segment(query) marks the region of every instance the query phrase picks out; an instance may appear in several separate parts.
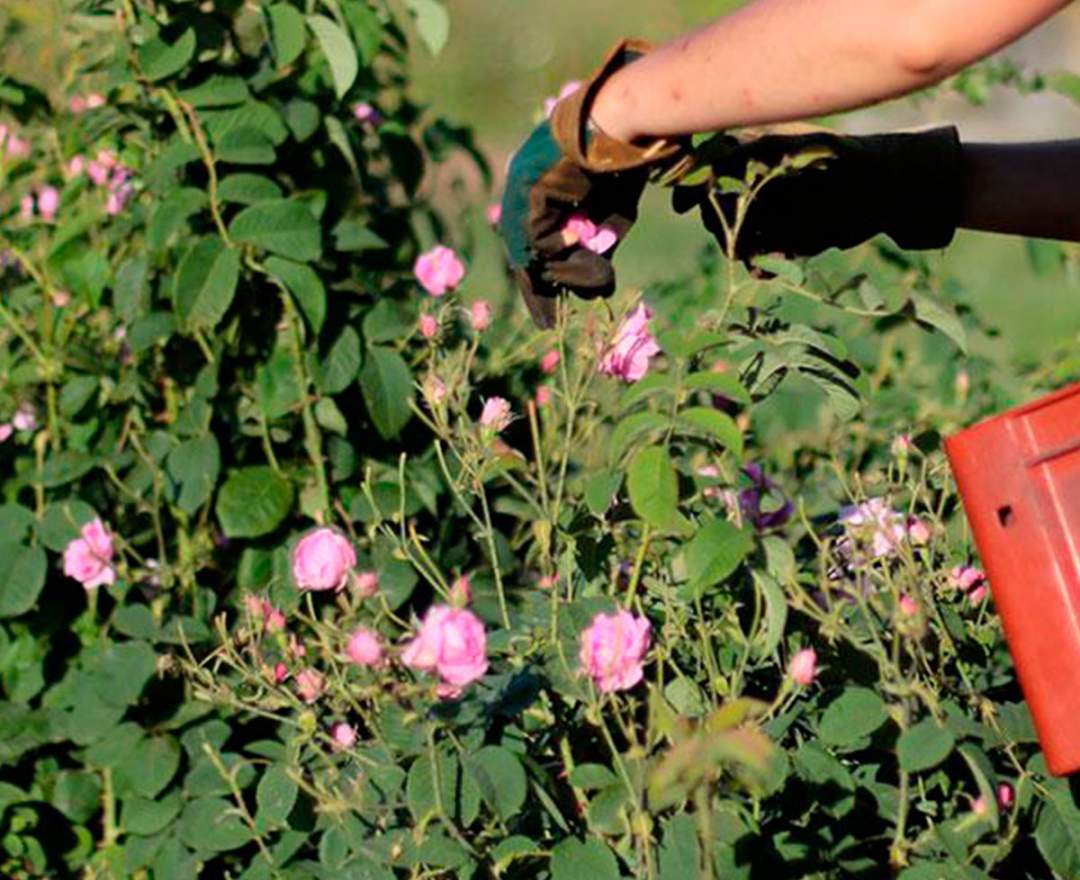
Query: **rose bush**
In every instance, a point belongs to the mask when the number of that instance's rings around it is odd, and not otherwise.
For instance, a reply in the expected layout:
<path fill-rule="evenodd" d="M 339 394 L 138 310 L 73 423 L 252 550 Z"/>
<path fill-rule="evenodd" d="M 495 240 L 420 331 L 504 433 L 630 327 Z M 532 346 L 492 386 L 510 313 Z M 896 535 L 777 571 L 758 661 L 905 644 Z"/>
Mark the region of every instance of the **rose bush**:
<path fill-rule="evenodd" d="M 73 0 L 56 29 L 66 66 L 48 94 L 7 75 L 0 82 L 3 296 L 0 321 L 0 875 L 171 878 L 717 878 L 1080 876 L 1080 809 L 1068 782 L 1047 776 L 940 448 L 941 434 L 1065 380 L 1076 354 L 1063 350 L 1027 376 L 965 347 L 989 334 L 960 284 L 884 242 L 802 264 L 766 258 L 753 276 L 715 250 L 653 289 L 561 307 L 556 330 L 537 334 L 522 313 L 472 286 L 468 267 L 491 193 L 460 209 L 424 173 L 459 150 L 488 173 L 467 132 L 409 101 L 407 45 L 414 35 L 438 50 L 447 19 L 439 3 L 156 3 Z M 576 217 L 567 232 L 583 247 L 610 248 L 608 232 Z M 746 201 L 785 166 L 721 185 Z"/>

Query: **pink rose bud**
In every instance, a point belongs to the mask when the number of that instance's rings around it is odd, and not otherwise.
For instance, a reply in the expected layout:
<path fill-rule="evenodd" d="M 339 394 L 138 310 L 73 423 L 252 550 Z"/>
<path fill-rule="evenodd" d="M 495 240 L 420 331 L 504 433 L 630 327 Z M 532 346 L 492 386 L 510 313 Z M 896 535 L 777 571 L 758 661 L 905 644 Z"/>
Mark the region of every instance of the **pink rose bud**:
<path fill-rule="evenodd" d="M 85 97 L 78 95 L 71 97 L 69 104 L 69 108 L 72 113 L 77 115 L 83 113 L 87 108 L 87 102 Z"/>
<path fill-rule="evenodd" d="M 455 607 L 459 608 L 464 607 L 470 603 L 472 599 L 471 584 L 468 575 L 461 575 L 451 584 L 449 595 L 450 603 Z"/>
<path fill-rule="evenodd" d="M 969 373 L 965 370 L 960 370 L 957 374 L 954 381 L 954 387 L 956 396 L 961 399 L 965 399 L 969 394 L 971 382 Z"/>
<path fill-rule="evenodd" d="M 95 185 L 100 186 L 105 185 L 109 177 L 109 167 L 98 159 L 88 161 L 85 166 L 87 175 Z"/>
<path fill-rule="evenodd" d="M 424 380 L 423 390 L 430 406 L 435 407 L 442 403 L 445 399 L 447 395 L 447 390 L 445 385 L 442 380 L 435 376 L 430 375 Z"/>
<path fill-rule="evenodd" d="M 547 375 L 554 374 L 560 362 L 561 358 L 560 352 L 556 349 L 550 349 L 540 358 L 540 368 L 543 373 Z"/>
<path fill-rule="evenodd" d="M 424 313 L 419 316 L 418 325 L 419 331 L 422 336 L 427 339 L 432 339 L 438 334 L 439 324 L 436 317 L 428 313 Z"/>
<path fill-rule="evenodd" d="M 542 386 L 537 389 L 536 396 L 536 403 L 537 407 L 545 407 L 550 403 L 552 396 L 552 392 L 549 386 Z"/>
<path fill-rule="evenodd" d="M 243 596 L 243 605 L 254 621 L 261 622 L 265 614 L 267 603 L 260 597 L 250 594 Z"/>
<path fill-rule="evenodd" d="M 25 195 L 20 200 L 20 209 L 19 213 L 20 219 L 27 221 L 31 220 L 35 214 L 34 199 L 32 195 Z"/>
<path fill-rule="evenodd" d="M 12 419 L 12 424 L 17 431 L 32 431 L 36 429 L 38 423 L 36 413 L 33 407 L 28 404 L 23 404 L 18 407 Z"/>
<path fill-rule="evenodd" d="M 949 583 L 956 588 L 965 592 L 985 581 L 985 574 L 980 570 L 972 566 L 965 565 L 963 566 L 957 566 L 952 569 L 949 576 Z"/>
<path fill-rule="evenodd" d="M 492 309 L 489 303 L 485 300 L 477 300 L 472 303 L 470 307 L 470 319 L 472 328 L 477 332 L 481 332 L 487 328 L 490 324 L 492 319 Z"/>
<path fill-rule="evenodd" d="M 498 226 L 501 221 L 502 209 L 501 202 L 493 202 L 487 206 L 485 214 L 487 222 L 492 226 Z"/>
<path fill-rule="evenodd" d="M 548 576 L 542 576 L 538 582 L 538 587 L 545 590 L 554 588 L 558 584 L 560 577 L 558 573 Z"/>
<path fill-rule="evenodd" d="M 47 220 L 53 220 L 56 216 L 60 203 L 60 193 L 55 187 L 49 186 L 45 186 L 40 189 L 37 200 L 37 207 L 43 218 Z"/>
<path fill-rule="evenodd" d="M 972 590 L 968 595 L 968 600 L 972 606 L 976 606 L 982 603 L 988 594 L 988 588 L 984 585 L 980 585 Z"/>
<path fill-rule="evenodd" d="M 116 573 L 112 565 L 114 550 L 113 538 L 100 519 L 96 518 L 82 527 L 79 538 L 73 539 L 64 551 L 64 574 L 81 583 L 85 589 L 91 589 L 103 585 L 110 585 L 116 582 Z"/>
<path fill-rule="evenodd" d="M 439 297 L 456 288 L 464 278 L 465 266 L 452 249 L 439 245 L 419 256 L 414 265 L 414 273 L 421 286 L 432 296 Z"/>
<path fill-rule="evenodd" d="M 919 610 L 918 602 L 910 596 L 906 595 L 902 595 L 898 602 L 900 613 L 904 616 L 909 617 L 913 617 L 918 614 Z"/>
<path fill-rule="evenodd" d="M 892 442 L 891 447 L 891 451 L 894 456 L 899 457 L 905 456 L 915 449 L 914 445 L 909 434 L 904 433 L 897 436 Z"/>
<path fill-rule="evenodd" d="M 297 694 L 304 703 L 313 703 L 321 696 L 325 688 L 325 680 L 322 674 L 313 669 L 308 668 L 301 671 L 296 676 Z"/>
<path fill-rule="evenodd" d="M 357 740 L 357 730 L 352 726 L 343 722 L 340 722 L 333 725 L 331 729 L 331 735 L 335 743 L 335 748 L 344 750 L 352 748 L 355 744 Z"/>
<path fill-rule="evenodd" d="M 104 96 L 98 93 L 92 93 L 86 96 L 85 105 L 87 110 L 97 109 L 105 105 L 106 101 Z"/>
<path fill-rule="evenodd" d="M 295 582 L 300 589 L 313 590 L 339 590 L 344 587 L 351 569 L 355 567 L 357 561 L 355 552 L 350 541 L 334 529 L 323 527 L 309 533 L 299 541 L 294 549 L 292 559 L 292 570 Z"/>
<path fill-rule="evenodd" d="M 14 427 L 9 423 L 0 424 L 0 443 L 3 443 L 10 439 L 14 432 Z"/>
<path fill-rule="evenodd" d="M 997 788 L 996 795 L 998 806 L 1002 809 L 1006 810 L 1010 808 L 1014 801 L 1014 789 L 1009 783 L 1000 783 Z"/>
<path fill-rule="evenodd" d="M 383 650 L 379 638 L 375 632 L 365 627 L 358 627 L 351 635 L 346 647 L 346 653 L 350 662 L 362 666 L 377 666 L 383 661 Z"/>
<path fill-rule="evenodd" d="M 797 685 L 808 686 L 814 683 L 817 673 L 817 659 L 816 652 L 811 648 L 798 650 L 791 660 L 788 669 L 788 675 Z"/>
<path fill-rule="evenodd" d="M 648 619 L 636 616 L 624 609 L 611 614 L 598 613 L 587 628 L 581 633 L 579 656 L 582 671 L 590 677 L 601 692 L 611 692 L 633 688 L 643 677 L 642 663 L 650 644 L 651 625 Z"/>
<path fill-rule="evenodd" d="M 354 588 L 358 596 L 363 599 L 371 598 L 378 591 L 379 585 L 379 578 L 377 572 L 369 570 L 365 570 L 356 574 L 354 581 Z"/>
<path fill-rule="evenodd" d="M 65 290 L 55 290 L 51 296 L 52 305 L 58 308 L 63 308 L 69 305 L 71 301 L 71 296 L 69 292 Z"/>
<path fill-rule="evenodd" d="M 506 428 L 511 422 L 511 407 L 508 401 L 500 397 L 492 397 L 485 400 L 479 421 L 481 426 L 500 432 Z"/>
<path fill-rule="evenodd" d="M 909 518 L 907 525 L 908 537 L 911 542 L 917 545 L 923 545 L 929 542 L 932 536 L 930 526 L 924 521 L 914 516 Z"/>
<path fill-rule="evenodd" d="M 985 798 L 981 796 L 975 798 L 972 802 L 972 812 L 979 816 L 985 816 L 988 811 L 988 805 Z"/>
<path fill-rule="evenodd" d="M 652 311 L 641 303 L 623 322 L 618 329 L 614 339 L 603 355 L 598 368 L 601 373 L 632 383 L 641 379 L 648 372 L 650 359 L 660 352 L 660 348 L 650 331 L 649 322 L 653 315 Z"/>
<path fill-rule="evenodd" d="M 286 666 L 282 661 L 275 664 L 273 671 L 274 680 L 276 684 L 281 684 L 287 679 L 289 674 Z"/>
<path fill-rule="evenodd" d="M 358 102 L 353 105 L 353 114 L 355 119 L 362 124 L 377 125 L 382 121 L 382 116 L 377 109 L 367 102 Z"/>
<path fill-rule="evenodd" d="M 267 603 L 266 607 L 264 624 L 266 631 L 272 633 L 284 631 L 287 623 L 284 613 L 279 609 Z"/>
<path fill-rule="evenodd" d="M 404 647 L 401 657 L 403 663 L 411 668 L 426 671 L 436 671 L 444 683 L 459 689 L 477 680 L 485 674 L 489 666 L 486 654 L 486 635 L 483 624 L 477 616 L 467 609 L 459 609 L 446 605 L 436 605 L 429 608 L 421 622 L 417 635 Z"/>
<path fill-rule="evenodd" d="M 295 634 L 290 634 L 288 638 L 287 647 L 287 652 L 289 656 L 297 659 L 305 657 L 307 653 L 306 647 Z"/>
<path fill-rule="evenodd" d="M 543 104 L 545 117 L 551 116 L 557 103 L 580 89 L 582 84 L 580 81 L 572 80 L 564 84 L 556 97 L 550 97 L 545 99 Z"/>
<path fill-rule="evenodd" d="M 66 168 L 66 173 L 69 178 L 75 178 L 82 174 L 86 168 L 86 160 L 81 154 L 73 157 L 68 161 Z"/>
<path fill-rule="evenodd" d="M 29 141 L 18 137 L 13 132 L 8 136 L 6 153 L 9 159 L 25 159 L 30 155 L 31 149 Z"/>

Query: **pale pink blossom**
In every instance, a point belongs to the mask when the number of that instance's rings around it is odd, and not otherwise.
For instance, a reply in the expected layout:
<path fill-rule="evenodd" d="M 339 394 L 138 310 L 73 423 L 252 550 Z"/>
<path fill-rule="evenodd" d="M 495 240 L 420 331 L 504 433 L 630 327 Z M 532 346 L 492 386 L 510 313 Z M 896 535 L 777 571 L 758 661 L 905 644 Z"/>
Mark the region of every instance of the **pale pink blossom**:
<path fill-rule="evenodd" d="M 414 273 L 421 286 L 432 296 L 439 297 L 456 288 L 464 278 L 465 266 L 453 250 L 443 245 L 438 245 L 418 257 L 414 265 Z"/>
<path fill-rule="evenodd" d="M 334 529 L 323 527 L 310 532 L 297 543 L 292 555 L 292 573 L 299 589 L 314 590 L 341 590 L 345 585 L 350 572 L 357 562 L 355 551 L 347 538 Z"/>
<path fill-rule="evenodd" d="M 561 88 L 557 96 L 546 98 L 543 103 L 545 117 L 551 116 L 557 103 L 580 89 L 582 85 L 581 81 L 572 80 L 565 83 Z"/>
<path fill-rule="evenodd" d="M 561 576 L 556 572 L 555 574 L 542 576 L 538 581 L 538 587 L 542 589 L 552 589 L 557 586 Z"/>
<path fill-rule="evenodd" d="M 632 383 L 641 379 L 648 371 L 651 358 L 660 353 L 660 348 L 655 338 L 650 331 L 649 322 L 654 313 L 644 304 L 640 305 L 625 319 L 618 329 L 614 339 L 601 358 L 598 369 L 602 373 Z"/>
<path fill-rule="evenodd" d="M 267 603 L 267 607 L 265 621 L 265 627 L 267 631 L 272 633 L 284 631 L 287 622 L 284 613 L 279 609 Z"/>
<path fill-rule="evenodd" d="M 486 673 L 489 664 L 486 655 L 486 635 L 483 624 L 477 616 L 467 609 L 454 608 L 448 605 L 435 605 L 429 609 L 422 620 L 418 633 L 403 649 L 401 659 L 405 665 L 418 670 L 437 672 L 444 683 L 455 688 L 460 688 L 479 679 Z"/>
<path fill-rule="evenodd" d="M 1014 797 L 1015 793 L 1013 787 L 1008 783 L 1002 782 L 997 786 L 996 797 L 999 808 L 1008 810 L 1014 802 Z"/>
<path fill-rule="evenodd" d="M 803 686 L 809 686 L 815 681 L 817 674 L 817 655 L 813 648 L 805 648 L 796 652 L 789 663 L 788 672 L 789 677 L 797 684 Z"/>
<path fill-rule="evenodd" d="M 289 634 L 286 649 L 287 653 L 291 658 L 298 659 L 305 657 L 307 653 L 306 645 L 294 634 Z"/>
<path fill-rule="evenodd" d="M 365 570 L 356 574 L 353 583 L 356 594 L 363 599 L 371 598 L 378 591 L 379 585 L 379 579 L 377 571 Z"/>
<path fill-rule="evenodd" d="M 82 174 L 86 169 L 86 159 L 80 154 L 72 157 L 68 162 L 66 168 L 66 173 L 69 178 L 75 178 Z"/>
<path fill-rule="evenodd" d="M 6 154 L 9 159 L 24 159 L 30 156 L 31 149 L 30 142 L 11 133 L 7 140 Z"/>
<path fill-rule="evenodd" d="M 582 214 L 574 214 L 565 223 L 562 230 L 563 243 L 568 247 L 579 244 L 583 247 L 598 254 L 602 254 L 611 249 L 618 240 L 617 233 L 609 227 L 603 226 L 598 226 Z"/>
<path fill-rule="evenodd" d="M 891 451 L 894 456 L 899 457 L 905 456 L 915 449 L 914 445 L 909 434 L 904 433 L 896 436 L 891 444 Z"/>
<path fill-rule="evenodd" d="M 537 407 L 545 407 L 550 403 L 552 396 L 552 392 L 549 386 L 542 386 L 537 389 L 535 400 Z"/>
<path fill-rule="evenodd" d="M 99 152 L 99 157 L 84 164 L 87 175 L 94 184 L 98 186 L 102 186 L 106 184 L 109 178 L 110 172 L 110 166 L 101 161 Z"/>
<path fill-rule="evenodd" d="M 14 427 L 9 423 L 0 424 L 0 443 L 3 443 L 10 439 L 14 432 Z"/>
<path fill-rule="evenodd" d="M 985 816 L 988 812 L 988 805 L 986 799 L 980 795 L 972 800 L 972 812 L 979 816 Z"/>
<path fill-rule="evenodd" d="M 550 349 L 544 353 L 540 360 L 540 368 L 543 373 L 547 375 L 552 375 L 556 370 L 561 359 L 560 352 L 556 349 Z"/>
<path fill-rule="evenodd" d="M 134 187 L 129 183 L 124 183 L 110 188 L 106 201 L 105 209 L 107 214 L 111 216 L 116 216 L 122 212 L 134 194 Z"/>
<path fill-rule="evenodd" d="M 377 125 L 382 121 L 383 117 L 375 107 L 367 102 L 358 102 L 353 105 L 353 114 L 355 119 L 362 124 L 373 125 Z"/>
<path fill-rule="evenodd" d="M 12 424 L 15 429 L 19 431 L 32 431 L 36 429 L 38 424 L 36 411 L 32 405 L 24 403 L 17 408 L 12 420 Z"/>
<path fill-rule="evenodd" d="M 350 636 L 346 649 L 347 658 L 353 663 L 362 666 L 375 666 L 380 664 L 384 657 L 382 646 L 377 634 L 371 629 L 364 627 L 358 627 Z"/>
<path fill-rule="evenodd" d="M 112 563 L 115 550 L 112 536 L 98 517 L 83 526 L 78 537 L 69 542 L 64 552 L 64 573 L 82 584 L 85 589 L 91 589 L 103 585 L 110 585 L 116 582 L 116 573 Z"/>
<path fill-rule="evenodd" d="M 301 700 L 306 703 L 313 703 L 321 696 L 325 688 L 325 677 L 315 669 L 307 668 L 298 673 L 295 679 L 297 687 L 297 692 Z"/>
<path fill-rule="evenodd" d="M 472 329 L 478 332 L 482 332 L 490 325 L 492 318 L 492 309 L 490 303 L 485 300 L 475 300 L 470 307 L 470 320 Z"/>
<path fill-rule="evenodd" d="M 964 592 L 966 592 L 982 583 L 985 579 L 985 574 L 978 568 L 968 565 L 952 567 L 949 576 L 949 583 L 954 587 Z"/>
<path fill-rule="evenodd" d="M 610 692 L 633 688 L 643 677 L 642 663 L 650 644 L 651 624 L 647 618 L 636 616 L 624 609 L 611 614 L 597 613 L 589 626 L 581 634 L 579 657 L 582 671 L 590 677 L 601 692 Z"/>
<path fill-rule="evenodd" d="M 60 201 L 60 192 L 54 187 L 48 185 L 40 188 L 37 199 L 37 204 L 38 210 L 44 219 L 52 221 L 55 217 L 59 209 Z"/>
<path fill-rule="evenodd" d="M 907 529 L 903 515 L 889 507 L 885 500 L 879 497 L 870 499 L 860 504 L 842 508 L 839 515 L 839 521 L 844 525 L 847 535 L 840 548 L 842 553 L 850 554 L 852 541 L 860 542 L 860 546 L 868 547 L 873 558 L 886 557 L 895 554 L 907 535 Z"/>
<path fill-rule="evenodd" d="M 502 209 L 501 202 L 493 202 L 487 206 L 485 213 L 486 219 L 489 224 L 493 226 L 497 226 L 501 223 Z"/>
<path fill-rule="evenodd" d="M 78 115 L 86 111 L 87 107 L 87 102 L 85 97 L 80 95 L 74 95 L 69 101 L 69 108 L 72 113 Z"/>
<path fill-rule="evenodd" d="M 51 296 L 51 301 L 54 307 L 63 308 L 70 305 L 71 299 L 70 291 L 62 290 L 55 290 Z"/>
<path fill-rule="evenodd" d="M 86 96 L 85 103 L 86 109 L 90 110 L 99 108 L 105 105 L 106 101 L 105 97 L 98 93 L 91 93 Z"/>
<path fill-rule="evenodd" d="M 418 328 L 421 335 L 427 339 L 433 339 L 438 333 L 439 327 L 439 323 L 436 317 L 428 313 L 423 313 L 419 316 L 418 323 Z"/>
<path fill-rule="evenodd" d="M 491 429 L 496 432 L 500 432 L 508 426 L 512 419 L 511 405 L 505 398 L 495 396 L 487 399 L 484 403 L 479 422 L 481 426 Z"/>
<path fill-rule="evenodd" d="M 20 200 L 20 208 L 19 215 L 21 220 L 28 221 L 33 218 L 35 211 L 35 204 L 33 195 L 25 195 Z"/>
<path fill-rule="evenodd" d="M 907 617 L 913 617 L 918 614 L 919 608 L 918 602 L 909 595 L 902 595 L 899 600 L 898 606 L 901 614 Z"/>
<path fill-rule="evenodd" d="M 914 516 L 910 516 L 907 522 L 907 536 L 911 543 L 918 545 L 924 545 L 928 543 L 932 536 L 932 531 L 929 525 L 923 520 Z"/>
<path fill-rule="evenodd" d="M 984 584 L 974 588 L 968 595 L 968 601 L 973 606 L 977 606 L 982 603 L 988 594 L 988 587 Z"/>
<path fill-rule="evenodd" d="M 461 575 L 455 579 L 450 588 L 449 593 L 450 603 L 455 607 L 460 608 L 469 604 L 472 599 L 471 583 L 468 575 Z"/>
<path fill-rule="evenodd" d="M 333 725 L 331 729 L 331 735 L 335 743 L 335 748 L 342 750 L 349 749 L 355 745 L 358 736 L 355 727 L 343 722 L 340 722 Z"/>

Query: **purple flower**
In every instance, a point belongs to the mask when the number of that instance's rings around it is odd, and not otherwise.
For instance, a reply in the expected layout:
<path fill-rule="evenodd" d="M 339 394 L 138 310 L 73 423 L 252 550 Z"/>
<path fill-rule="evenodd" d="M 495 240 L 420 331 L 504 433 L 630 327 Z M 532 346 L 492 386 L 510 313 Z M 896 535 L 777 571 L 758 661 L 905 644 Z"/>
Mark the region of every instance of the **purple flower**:
<path fill-rule="evenodd" d="M 750 481 L 751 485 L 741 490 L 738 495 L 739 505 L 743 515 L 758 530 L 765 530 L 783 526 L 790 518 L 793 512 L 793 505 L 790 499 L 781 491 L 779 486 L 766 476 L 760 464 L 750 463 L 743 469 L 743 473 Z"/>

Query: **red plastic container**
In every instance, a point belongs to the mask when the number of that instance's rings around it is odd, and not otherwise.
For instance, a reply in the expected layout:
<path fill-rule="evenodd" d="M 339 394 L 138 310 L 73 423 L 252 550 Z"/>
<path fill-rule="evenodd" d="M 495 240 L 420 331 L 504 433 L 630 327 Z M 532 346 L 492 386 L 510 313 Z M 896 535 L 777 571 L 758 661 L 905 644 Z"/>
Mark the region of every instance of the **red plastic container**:
<path fill-rule="evenodd" d="M 1004 631 L 1050 772 L 1061 776 L 1080 769 L 1080 383 L 986 420 L 945 439 L 945 446 L 1003 626 Z"/>

